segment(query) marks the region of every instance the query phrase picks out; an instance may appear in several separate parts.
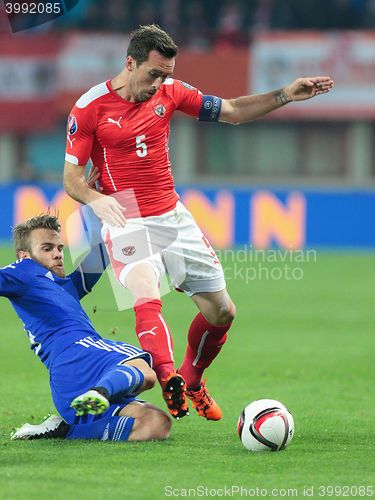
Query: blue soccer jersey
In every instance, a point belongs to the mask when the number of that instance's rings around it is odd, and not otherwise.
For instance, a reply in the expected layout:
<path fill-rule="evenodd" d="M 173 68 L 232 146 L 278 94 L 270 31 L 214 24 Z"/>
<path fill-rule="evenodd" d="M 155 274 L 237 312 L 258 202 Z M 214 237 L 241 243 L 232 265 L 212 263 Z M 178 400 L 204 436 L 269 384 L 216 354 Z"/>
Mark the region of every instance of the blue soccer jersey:
<path fill-rule="evenodd" d="M 80 304 L 80 299 L 88 293 L 97 281 L 105 268 L 104 258 L 96 267 L 97 273 L 85 273 L 84 261 L 75 272 L 62 279 L 38 263 L 30 259 L 19 260 L 0 270 L 0 295 L 8 298 L 23 323 L 31 343 L 31 348 L 34 352 L 49 369 L 55 357 L 76 341 L 81 339 L 87 335 L 100 339 L 91 322 Z M 98 256 L 101 252 L 98 246 Z"/>

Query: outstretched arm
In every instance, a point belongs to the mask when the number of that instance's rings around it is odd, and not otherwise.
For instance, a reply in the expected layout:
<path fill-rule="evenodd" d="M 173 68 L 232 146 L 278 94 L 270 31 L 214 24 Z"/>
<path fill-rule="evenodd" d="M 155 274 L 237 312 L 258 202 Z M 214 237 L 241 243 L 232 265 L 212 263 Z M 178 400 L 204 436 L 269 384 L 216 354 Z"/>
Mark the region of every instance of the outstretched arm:
<path fill-rule="evenodd" d="M 0 269 L 0 295 L 8 298 L 19 295 L 23 293 L 25 289 L 30 286 L 30 275 L 28 271 L 29 268 L 27 267 L 30 263 L 29 259 L 24 260 L 18 260 Z"/>
<path fill-rule="evenodd" d="M 84 259 L 77 267 L 75 271 L 68 276 L 73 282 L 77 290 L 80 299 L 90 292 L 94 286 L 98 281 L 105 270 L 109 263 L 108 255 L 104 243 L 98 243 L 93 247 L 91 248 L 88 254 Z"/>
<path fill-rule="evenodd" d="M 261 117 L 287 104 L 292 101 L 297 101 L 309 99 L 318 95 L 329 92 L 333 86 L 333 80 L 328 76 L 319 76 L 317 77 L 299 78 L 284 88 L 267 93 L 240 97 L 228 100 L 223 99 L 219 120 L 233 124 L 239 124 L 251 121 Z"/>
<path fill-rule="evenodd" d="M 101 235 L 101 224 L 98 218 L 94 213 L 89 206 L 81 207 L 81 216 L 83 219 L 86 235 L 90 245 L 90 250 L 84 259 L 79 262 L 75 271 L 69 275 L 77 288 L 80 299 L 88 293 L 98 281 L 105 270 L 109 263 L 108 255 L 103 241 Z M 96 183 L 100 176 L 98 170 L 92 166 L 85 180 L 89 188 L 100 192 L 102 188 L 97 188 Z"/>

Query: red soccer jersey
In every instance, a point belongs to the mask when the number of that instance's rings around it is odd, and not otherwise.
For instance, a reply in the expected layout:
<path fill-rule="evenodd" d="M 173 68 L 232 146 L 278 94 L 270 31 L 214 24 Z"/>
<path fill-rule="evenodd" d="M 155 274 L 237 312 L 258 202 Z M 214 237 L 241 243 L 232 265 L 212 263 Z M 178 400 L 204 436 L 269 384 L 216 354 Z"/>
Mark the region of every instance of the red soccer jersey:
<path fill-rule="evenodd" d="M 113 90 L 109 80 L 92 88 L 77 101 L 69 116 L 66 151 L 66 161 L 78 165 L 86 165 L 90 157 L 95 167 L 99 170 L 100 176 L 99 182 L 104 194 L 115 196 L 127 209 L 125 217 L 160 215 L 174 208 L 178 199 L 171 170 L 168 143 L 172 113 L 176 110 L 195 116 L 205 113 L 212 106 L 212 102 L 202 110 L 204 100 L 201 92 L 187 84 L 173 79 L 167 79 L 152 98 L 143 103 L 132 103 L 122 98 Z"/>

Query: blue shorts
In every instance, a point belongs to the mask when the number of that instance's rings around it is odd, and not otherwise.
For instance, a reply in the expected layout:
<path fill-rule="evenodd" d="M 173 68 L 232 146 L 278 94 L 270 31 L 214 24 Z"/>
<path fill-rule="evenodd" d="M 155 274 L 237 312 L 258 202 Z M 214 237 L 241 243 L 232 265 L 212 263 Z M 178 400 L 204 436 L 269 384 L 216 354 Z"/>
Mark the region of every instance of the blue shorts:
<path fill-rule="evenodd" d="M 117 342 L 93 336 L 87 336 L 73 344 L 55 358 L 50 369 L 50 385 L 53 400 L 57 410 L 67 423 L 73 424 L 85 423 L 115 414 L 123 407 L 136 399 L 135 397 L 126 398 L 119 404 L 113 404 L 102 414 L 98 416 L 88 415 L 81 417 L 76 417 L 75 412 L 70 406 L 73 399 L 95 386 L 97 381 L 109 370 L 120 363 L 139 358 L 144 359 L 151 367 L 152 359 L 150 354 L 132 345 L 122 342 Z"/>

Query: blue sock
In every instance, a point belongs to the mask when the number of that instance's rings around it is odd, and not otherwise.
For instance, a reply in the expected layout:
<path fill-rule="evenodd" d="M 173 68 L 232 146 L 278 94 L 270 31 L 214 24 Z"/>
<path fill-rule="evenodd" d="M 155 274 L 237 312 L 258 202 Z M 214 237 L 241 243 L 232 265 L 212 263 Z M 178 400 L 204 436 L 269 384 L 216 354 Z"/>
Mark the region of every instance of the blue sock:
<path fill-rule="evenodd" d="M 116 367 L 109 371 L 102 377 L 97 382 L 95 385 L 95 389 L 104 389 L 108 394 L 108 398 L 110 402 L 118 402 L 125 396 L 134 396 L 138 394 L 144 381 L 144 375 L 139 369 L 134 366 L 127 365 L 117 365 Z"/>
<path fill-rule="evenodd" d="M 105 441 L 127 441 L 133 427 L 135 420 L 134 418 L 122 416 L 109 416 L 111 417 L 104 418 L 85 424 L 73 424 L 65 438 L 66 439 L 93 439 Z"/>

